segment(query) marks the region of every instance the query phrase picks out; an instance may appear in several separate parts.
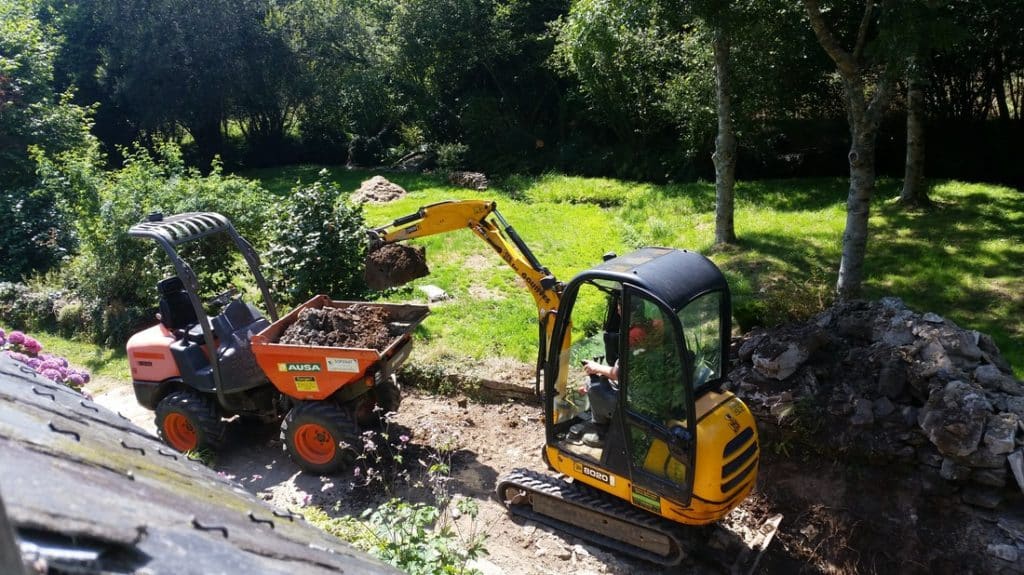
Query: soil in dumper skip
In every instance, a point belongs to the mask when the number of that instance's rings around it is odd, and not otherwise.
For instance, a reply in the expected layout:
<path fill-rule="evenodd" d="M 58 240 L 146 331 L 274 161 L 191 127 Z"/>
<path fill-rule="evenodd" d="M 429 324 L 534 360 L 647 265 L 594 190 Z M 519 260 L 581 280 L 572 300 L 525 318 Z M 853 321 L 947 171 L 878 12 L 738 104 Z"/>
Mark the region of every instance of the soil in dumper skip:
<path fill-rule="evenodd" d="M 279 343 L 285 344 L 384 350 L 396 334 L 389 328 L 387 312 L 380 308 L 361 305 L 355 305 L 344 308 L 308 308 L 301 311 L 296 321 L 286 329 L 280 338 Z"/>

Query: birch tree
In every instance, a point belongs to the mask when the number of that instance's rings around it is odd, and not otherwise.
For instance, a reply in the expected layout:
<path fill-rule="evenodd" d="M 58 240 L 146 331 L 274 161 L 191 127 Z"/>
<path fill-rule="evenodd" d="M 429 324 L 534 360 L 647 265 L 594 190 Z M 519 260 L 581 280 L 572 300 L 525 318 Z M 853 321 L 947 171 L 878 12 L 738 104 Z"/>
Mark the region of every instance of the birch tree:
<path fill-rule="evenodd" d="M 893 70 L 885 58 L 875 64 L 867 55 L 867 47 L 872 35 L 877 33 L 892 8 L 892 0 L 863 0 L 863 11 L 850 48 L 844 47 L 833 28 L 823 14 L 819 0 L 802 0 L 812 28 L 819 43 L 834 63 L 842 86 L 852 144 L 848 156 L 850 177 L 847 201 L 847 214 L 842 243 L 842 254 L 836 288 L 839 299 L 850 299 L 860 295 L 864 278 L 864 266 L 869 232 L 868 227 L 871 199 L 875 189 L 876 177 L 875 164 L 877 133 L 882 116 L 889 104 L 894 81 Z"/>

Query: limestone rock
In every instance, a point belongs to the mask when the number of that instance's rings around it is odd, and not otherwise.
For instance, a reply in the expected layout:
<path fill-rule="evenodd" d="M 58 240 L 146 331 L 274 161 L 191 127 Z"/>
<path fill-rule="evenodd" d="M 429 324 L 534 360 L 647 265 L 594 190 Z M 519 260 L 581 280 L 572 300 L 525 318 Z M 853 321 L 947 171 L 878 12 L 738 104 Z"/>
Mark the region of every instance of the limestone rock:
<path fill-rule="evenodd" d="M 988 417 L 986 429 L 983 439 L 984 443 L 993 454 L 1007 454 L 1014 450 L 1015 444 L 1015 439 L 1018 423 L 1020 419 L 1016 414 L 1010 413 L 1002 413 L 998 414 L 992 414 Z"/>
<path fill-rule="evenodd" d="M 1008 562 L 1014 563 L 1018 560 L 1019 554 L 1017 549 L 1014 545 L 1000 544 L 990 544 L 987 548 L 987 553 L 992 556 Z"/>
<path fill-rule="evenodd" d="M 985 388 L 1005 393 L 1016 396 L 1024 396 L 1024 383 L 1017 381 L 994 364 L 984 364 L 977 367 L 974 371 L 974 380 Z"/>
<path fill-rule="evenodd" d="M 896 360 L 889 360 L 884 363 L 879 373 L 878 380 L 878 392 L 882 395 L 894 400 L 902 394 L 906 386 L 907 379 L 906 370 L 902 361 Z"/>
<path fill-rule="evenodd" d="M 790 342 L 782 352 L 775 355 L 760 355 L 764 352 L 760 349 L 752 356 L 752 362 L 755 369 L 763 375 L 780 381 L 784 380 L 794 373 L 810 356 L 807 350 L 795 342 Z"/>
<path fill-rule="evenodd" d="M 871 401 L 863 398 L 859 398 L 854 403 L 854 413 L 850 421 L 855 426 L 869 426 L 874 423 L 873 404 Z"/>
<path fill-rule="evenodd" d="M 971 469 L 964 465 L 959 464 L 950 459 L 943 459 L 940 469 L 940 475 L 948 481 L 959 482 L 966 481 L 971 474 Z"/>
<path fill-rule="evenodd" d="M 976 451 L 982 438 L 987 417 L 992 411 L 992 406 L 980 391 L 961 381 L 951 381 L 940 391 L 933 394 L 919 413 L 919 424 L 943 455 L 965 457 Z"/>

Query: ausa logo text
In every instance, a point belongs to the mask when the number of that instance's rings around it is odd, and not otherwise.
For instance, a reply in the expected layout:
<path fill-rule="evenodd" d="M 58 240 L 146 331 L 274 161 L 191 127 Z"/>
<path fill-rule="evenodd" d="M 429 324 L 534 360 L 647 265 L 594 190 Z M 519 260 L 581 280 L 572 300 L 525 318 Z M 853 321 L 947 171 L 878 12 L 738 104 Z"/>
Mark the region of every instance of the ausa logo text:
<path fill-rule="evenodd" d="M 282 372 L 321 372 L 321 366 L 317 363 L 306 363 L 290 362 L 288 363 L 278 363 L 278 370 Z"/>

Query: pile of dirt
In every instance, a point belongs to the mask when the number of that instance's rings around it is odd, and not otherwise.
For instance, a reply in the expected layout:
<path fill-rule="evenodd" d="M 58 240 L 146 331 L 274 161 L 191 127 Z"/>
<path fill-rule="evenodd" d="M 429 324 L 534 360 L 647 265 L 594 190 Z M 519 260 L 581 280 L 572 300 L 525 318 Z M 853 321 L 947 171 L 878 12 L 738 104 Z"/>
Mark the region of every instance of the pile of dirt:
<path fill-rule="evenodd" d="M 796 561 L 827 572 L 837 566 L 847 572 L 949 572 L 1024 573 L 1024 500 L 1011 468 L 1024 447 L 1024 383 L 1017 381 L 989 336 L 962 328 L 934 313 L 915 313 L 894 297 L 875 302 L 855 301 L 838 304 L 805 322 L 752 331 L 735 341 L 731 387 L 754 411 L 761 432 L 762 456 L 758 490 L 751 503 L 768 505 L 786 516 L 777 538 L 780 544 L 765 558 L 769 569 L 789 570 Z"/>
<path fill-rule="evenodd" d="M 383 177 L 378 175 L 362 182 L 360 188 L 353 194 L 351 198 L 353 202 L 364 203 L 386 203 L 400 198 L 406 195 L 406 190 Z"/>
<path fill-rule="evenodd" d="M 424 277 L 429 274 L 429 269 L 426 263 L 425 249 L 423 247 L 398 244 L 386 244 L 367 253 L 364 272 L 364 279 L 372 290 L 380 290 L 401 285 L 420 277 Z"/>
<path fill-rule="evenodd" d="M 279 343 L 293 345 L 305 345 L 384 350 L 394 336 L 389 329 L 387 312 L 382 308 L 360 305 L 354 305 L 346 308 L 308 308 L 301 311 L 296 321 L 288 327 L 279 339 Z"/>

